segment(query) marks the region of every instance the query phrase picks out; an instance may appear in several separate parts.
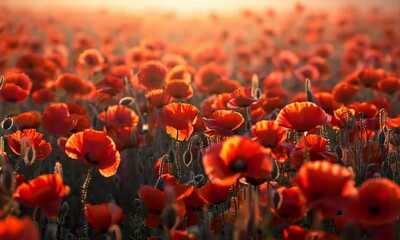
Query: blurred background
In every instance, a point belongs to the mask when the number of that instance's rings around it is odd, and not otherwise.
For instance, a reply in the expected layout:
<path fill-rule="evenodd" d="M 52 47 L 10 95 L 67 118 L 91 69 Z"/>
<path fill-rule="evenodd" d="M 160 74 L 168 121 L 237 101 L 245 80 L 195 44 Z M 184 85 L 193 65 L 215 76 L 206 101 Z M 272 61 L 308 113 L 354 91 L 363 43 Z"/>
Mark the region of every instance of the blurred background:
<path fill-rule="evenodd" d="M 7 5 L 42 9 L 45 8 L 70 8 L 121 10 L 132 12 L 142 12 L 146 10 L 171 11 L 181 15 L 190 15 L 198 13 L 206 13 L 210 12 L 231 13 L 244 8 L 249 9 L 263 9 L 269 7 L 277 8 L 282 10 L 290 8 L 295 4 L 299 2 L 308 8 L 322 10 L 328 10 L 345 5 L 352 5 L 358 8 L 365 9 L 374 6 L 378 6 L 383 9 L 388 10 L 400 11 L 400 0 L 300 0 L 302 1 L 294 0 L 2 0 L 1 2 Z"/>

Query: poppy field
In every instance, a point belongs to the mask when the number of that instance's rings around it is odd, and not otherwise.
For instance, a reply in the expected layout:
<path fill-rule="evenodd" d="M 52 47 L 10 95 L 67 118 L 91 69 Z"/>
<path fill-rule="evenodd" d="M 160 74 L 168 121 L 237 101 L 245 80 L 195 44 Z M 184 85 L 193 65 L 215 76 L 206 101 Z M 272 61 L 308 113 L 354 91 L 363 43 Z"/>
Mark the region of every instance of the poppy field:
<path fill-rule="evenodd" d="M 0 240 L 77 239 L 166 239 L 343 240 L 400 240 L 400 4 L 388 10 L 378 6 L 361 9 L 347 5 L 331 11 L 317 10 L 298 2 L 285 11 L 271 7 L 256 10 L 244 9 L 227 15 L 217 12 L 186 16 L 166 11 L 143 12 L 131 14 L 100 9 L 43 11 L 32 9 L 1 6 L 0 25 Z"/>

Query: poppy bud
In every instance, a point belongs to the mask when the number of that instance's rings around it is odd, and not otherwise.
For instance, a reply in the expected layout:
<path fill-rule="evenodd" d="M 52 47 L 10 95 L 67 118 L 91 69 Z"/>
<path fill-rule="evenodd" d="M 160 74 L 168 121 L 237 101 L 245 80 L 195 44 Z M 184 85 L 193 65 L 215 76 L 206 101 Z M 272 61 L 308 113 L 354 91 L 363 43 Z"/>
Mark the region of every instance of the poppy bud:
<path fill-rule="evenodd" d="M 0 90 L 1 90 L 6 80 L 4 76 L 0 76 Z"/>
<path fill-rule="evenodd" d="M 311 83 L 309 78 L 307 78 L 305 82 L 305 86 L 306 98 L 308 102 L 314 102 L 313 96 L 311 92 Z"/>
<path fill-rule="evenodd" d="M 123 97 L 125 98 L 121 98 L 119 101 L 119 105 L 128 106 L 133 105 L 131 104 L 135 103 L 135 98 L 129 97 Z"/>
<path fill-rule="evenodd" d="M 170 206 L 167 206 L 164 210 L 162 216 L 163 221 L 165 229 L 171 230 L 177 225 L 178 221 L 178 216 L 176 211 L 174 207 Z"/>
<path fill-rule="evenodd" d="M 24 156 L 24 160 L 26 165 L 31 165 L 36 159 L 36 151 L 33 146 L 29 146 L 26 150 L 26 152 Z"/>
<path fill-rule="evenodd" d="M 4 130 L 8 130 L 12 128 L 14 124 L 13 119 L 10 117 L 8 117 L 4 119 L 1 123 L 1 128 L 6 129 Z"/>
<path fill-rule="evenodd" d="M 12 168 L 10 165 L 6 165 L 1 168 L 0 177 L 0 182 L 1 192 L 7 192 L 11 193 L 14 192 L 15 186 L 15 176 Z"/>
<path fill-rule="evenodd" d="M 386 138 L 385 135 L 386 134 L 382 131 L 379 133 L 378 140 L 380 147 L 384 147 Z"/>

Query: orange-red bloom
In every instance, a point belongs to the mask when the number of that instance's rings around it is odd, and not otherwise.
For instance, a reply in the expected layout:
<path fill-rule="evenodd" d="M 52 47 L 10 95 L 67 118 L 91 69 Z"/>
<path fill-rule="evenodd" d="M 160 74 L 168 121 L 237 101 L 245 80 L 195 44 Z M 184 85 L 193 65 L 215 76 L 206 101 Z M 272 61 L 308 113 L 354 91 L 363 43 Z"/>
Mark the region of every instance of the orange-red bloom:
<path fill-rule="evenodd" d="M 100 113 L 98 116 L 105 124 L 106 126 L 111 127 L 119 128 L 136 126 L 139 122 L 139 118 L 137 114 L 131 109 L 125 106 L 121 105 L 115 105 L 108 107 L 106 111 Z"/>
<path fill-rule="evenodd" d="M 52 150 L 50 143 L 46 142 L 43 138 L 43 134 L 36 132 L 36 129 L 26 129 L 22 131 L 19 130 L 14 133 L 10 135 L 6 136 L 7 143 L 13 152 L 18 155 L 25 156 L 27 150 L 28 152 L 29 147 L 33 147 L 35 151 L 35 160 L 42 160 L 48 157 Z"/>
<path fill-rule="evenodd" d="M 81 96 L 89 94 L 93 89 L 94 87 L 92 83 L 88 81 L 86 81 L 80 77 L 71 73 L 66 73 L 59 75 L 55 83 L 56 87 L 64 90 L 68 95 L 77 96 Z"/>
<path fill-rule="evenodd" d="M 12 118 L 14 122 L 18 126 L 19 130 L 21 130 L 33 128 L 37 129 L 39 127 L 41 120 L 41 116 L 40 112 L 34 111 L 27 111 L 29 112 L 25 112 L 18 114 L 20 115 L 15 116 Z"/>
<path fill-rule="evenodd" d="M 278 205 L 277 210 L 277 215 L 290 221 L 298 221 L 304 218 L 306 214 L 306 203 L 304 198 L 299 188 L 297 187 L 285 188 L 287 187 L 282 187 L 278 189 L 278 193 L 280 194 L 281 198 L 280 204 Z"/>
<path fill-rule="evenodd" d="M 96 231 L 101 232 L 107 232 L 110 226 L 114 224 L 118 224 L 122 221 L 124 217 L 122 209 L 117 205 L 110 203 L 104 203 L 102 204 L 98 204 L 94 205 L 90 204 L 85 204 L 85 216 L 86 220 L 91 227 Z"/>
<path fill-rule="evenodd" d="M 353 180 L 353 173 L 348 169 L 336 164 L 332 164 L 327 161 L 317 161 L 313 162 L 308 162 L 303 164 L 293 182 L 293 186 L 298 186 L 305 197 L 308 209 L 317 208 L 324 216 L 331 217 L 338 209 L 342 210 L 348 207 L 357 195 L 357 189 L 354 187 L 355 183 Z"/>
<path fill-rule="evenodd" d="M 144 86 L 149 90 L 159 89 L 163 86 L 167 71 L 165 67 L 162 63 L 155 61 L 148 61 L 141 66 L 140 70 L 137 75 L 138 82 Z"/>
<path fill-rule="evenodd" d="M 389 94 L 393 94 L 399 90 L 400 90 L 400 79 L 395 77 L 388 77 L 383 79 L 377 83 L 378 89 L 382 92 Z"/>
<path fill-rule="evenodd" d="M 358 91 L 359 89 L 359 87 L 345 82 L 342 82 L 335 86 L 332 92 L 333 97 L 337 103 L 340 103 L 346 105 L 350 103 L 353 99 L 353 98 Z"/>
<path fill-rule="evenodd" d="M 224 141 L 214 145 L 208 148 L 203 158 L 203 164 L 207 175 L 215 184 L 223 186 L 229 186 L 235 183 L 241 177 L 245 177 L 248 182 L 257 185 L 266 181 L 273 169 L 272 161 L 267 149 L 263 148 L 260 144 L 242 136 L 235 136 Z M 246 148 L 246 152 L 242 150 Z"/>
<path fill-rule="evenodd" d="M 206 136 L 212 136 L 216 135 L 223 136 L 228 136 L 233 135 L 233 130 L 234 130 L 240 127 L 244 121 L 244 120 L 243 116 L 239 113 L 231 110 L 217 110 L 212 114 L 211 118 L 203 118 L 203 121 L 204 125 L 209 129 L 204 132 Z"/>
<path fill-rule="evenodd" d="M 5 82 L 0 90 L 0 95 L 1 99 L 11 102 L 20 103 L 25 101 L 29 96 L 32 85 L 31 79 L 26 75 L 22 73 L 10 73 L 5 75 Z"/>
<path fill-rule="evenodd" d="M 388 179 L 382 178 L 373 178 L 365 181 L 359 188 L 359 193 L 357 199 L 351 204 L 346 213 L 350 218 L 363 225 L 368 226 L 379 226 L 395 222 L 400 216 L 400 187 Z"/>
<path fill-rule="evenodd" d="M 285 106 L 279 113 L 277 116 L 276 121 L 281 126 L 301 132 L 310 130 L 320 125 L 327 124 L 330 120 L 330 116 L 320 107 L 314 103 L 310 102 L 295 102 Z"/>
<path fill-rule="evenodd" d="M 334 114 L 331 120 L 330 125 L 332 125 L 334 129 L 340 129 L 345 127 L 347 123 L 348 126 L 349 124 L 350 119 L 351 120 L 355 113 L 355 111 L 356 110 L 344 107 L 343 107 L 340 108 L 335 110 L 334 113 Z"/>
<path fill-rule="evenodd" d="M 176 211 L 177 217 L 182 218 L 185 216 L 186 212 L 184 200 L 187 197 L 191 194 L 194 188 L 193 185 L 189 187 L 183 184 L 177 184 L 173 186 L 168 186 L 170 190 L 174 192 L 174 199 L 169 199 L 166 193 L 158 189 L 151 186 L 141 185 L 137 193 L 139 197 L 144 203 L 147 209 L 147 215 L 146 224 L 151 228 L 159 227 L 162 223 L 161 216 L 166 207 L 172 207 L 168 204 L 171 204 L 175 211 Z M 170 202 L 167 201 L 172 201 L 172 203 Z"/>
<path fill-rule="evenodd" d="M 310 134 L 300 140 L 300 141 L 291 152 L 289 160 L 290 160 L 292 167 L 296 168 L 300 168 L 302 164 L 306 161 L 327 160 L 332 163 L 337 162 L 338 158 L 337 154 L 329 151 L 327 147 L 328 141 L 319 135 Z"/>
<path fill-rule="evenodd" d="M 286 130 L 275 121 L 265 120 L 263 120 L 256 123 L 256 124 L 252 126 L 252 130 L 254 134 L 257 138 L 258 140 L 264 147 L 273 149 L 283 142 L 286 137 Z"/>
<path fill-rule="evenodd" d="M 181 79 L 174 79 L 174 80 L 167 81 L 165 90 L 167 94 L 177 99 L 190 99 L 193 95 L 193 89 L 191 85 L 187 80 Z"/>
<path fill-rule="evenodd" d="M 67 141 L 65 147 L 65 152 L 67 156 L 73 159 L 77 159 L 83 162 L 98 168 L 101 174 L 105 177 L 109 177 L 115 175 L 121 160 L 120 157 L 120 153 L 116 149 L 115 144 L 111 138 L 107 136 L 104 132 L 87 129 L 83 131 L 73 134 Z"/>
<path fill-rule="evenodd" d="M 247 107 L 256 102 L 257 102 L 261 101 L 255 97 L 252 92 L 252 88 L 239 88 L 234 91 L 231 94 L 232 99 L 228 102 L 228 107 L 231 108 Z"/>
<path fill-rule="evenodd" d="M 59 136 L 64 135 L 72 130 L 75 126 L 77 122 L 75 117 L 71 116 L 70 115 L 67 104 L 63 103 L 53 103 L 45 109 L 42 117 L 42 121 L 43 127 L 48 133 Z"/>
<path fill-rule="evenodd" d="M 171 103 L 165 106 L 164 106 L 163 110 L 159 113 L 159 119 L 161 126 L 163 126 L 166 132 L 173 138 L 179 141 L 188 141 L 194 129 L 193 124 L 195 124 L 199 110 L 191 104 L 182 103 L 178 102 L 179 103 Z"/>
<path fill-rule="evenodd" d="M 78 58 L 78 70 L 82 71 L 86 70 L 91 74 L 96 71 L 98 71 L 104 68 L 105 59 L 99 51 L 99 50 L 93 48 L 91 49 L 87 49 L 80 54 Z"/>
<path fill-rule="evenodd" d="M 169 95 L 166 93 L 164 89 L 156 89 L 151 91 L 146 94 L 146 97 L 148 100 L 154 107 L 159 108 L 163 107 L 171 102 L 172 102 L 173 98 Z"/>
<path fill-rule="evenodd" d="M 31 218 L 25 216 L 24 218 L 20 219 L 9 214 L 6 218 L 0 221 L 0 239 L 5 240 L 40 240 L 40 236 L 38 228 L 35 225 Z"/>
<path fill-rule="evenodd" d="M 23 183 L 19 185 L 15 192 L 13 196 L 17 201 L 24 205 L 31 207 L 37 206 L 41 208 L 44 215 L 49 218 L 57 218 L 59 213 L 61 209 L 61 201 L 63 197 L 69 194 L 70 190 L 68 186 L 64 185 L 61 175 L 57 174 L 46 174 L 38 177 L 32 180 L 28 183 Z"/>

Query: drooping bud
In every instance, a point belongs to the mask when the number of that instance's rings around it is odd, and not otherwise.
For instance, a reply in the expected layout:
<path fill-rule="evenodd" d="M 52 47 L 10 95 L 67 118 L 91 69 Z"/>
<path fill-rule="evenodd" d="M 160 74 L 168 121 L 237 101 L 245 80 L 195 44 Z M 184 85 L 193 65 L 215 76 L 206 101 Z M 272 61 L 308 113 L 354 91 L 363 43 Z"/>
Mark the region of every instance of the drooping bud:
<path fill-rule="evenodd" d="M 6 130 L 8 130 L 12 128 L 14 124 L 14 122 L 12 118 L 10 117 L 5 118 L 3 121 L 2 121 L 0 125 L 1 127 L 2 128 Z"/>
<path fill-rule="evenodd" d="M 314 102 L 314 100 L 313 96 L 311 92 L 311 82 L 309 78 L 307 78 L 305 82 L 305 90 L 306 98 L 308 102 Z"/>
<path fill-rule="evenodd" d="M 385 142 L 386 138 L 385 133 L 384 131 L 381 131 L 378 136 L 378 140 L 379 144 L 380 147 L 384 147 L 385 146 Z"/>
<path fill-rule="evenodd" d="M 123 97 L 125 98 L 121 98 L 119 101 L 119 105 L 128 106 L 133 105 L 131 104 L 135 103 L 135 98 L 129 97 Z"/>
<path fill-rule="evenodd" d="M 36 159 L 36 151 L 32 145 L 30 146 L 26 149 L 26 153 L 24 155 L 24 161 L 26 165 L 31 165 Z"/>

